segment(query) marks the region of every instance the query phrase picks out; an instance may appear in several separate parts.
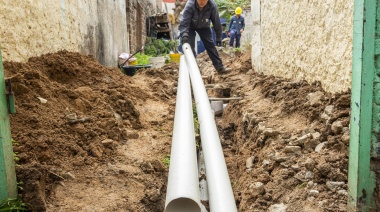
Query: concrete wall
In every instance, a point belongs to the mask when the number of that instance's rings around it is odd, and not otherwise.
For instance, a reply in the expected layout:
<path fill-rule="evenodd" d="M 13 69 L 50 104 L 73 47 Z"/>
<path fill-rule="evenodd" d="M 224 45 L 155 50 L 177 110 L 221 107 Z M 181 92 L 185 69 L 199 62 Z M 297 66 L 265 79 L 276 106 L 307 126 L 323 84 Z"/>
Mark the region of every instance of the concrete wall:
<path fill-rule="evenodd" d="M 126 23 L 131 22 L 127 17 L 127 10 L 134 10 L 126 8 L 135 2 L 139 2 L 141 9 L 145 11 L 154 8 L 146 6 L 155 4 L 157 0 L 112 0 L 62 0 L 58 1 L 42 0 L 13 0 L 11 1 L 3 1 L 0 5 L 0 44 L 2 47 L 4 61 L 16 61 L 21 62 L 25 61 L 30 57 L 65 49 L 71 51 L 94 55 L 103 65 L 112 66 L 116 66 L 118 55 L 122 52 L 129 52 L 129 31 Z M 140 38 L 145 32 L 145 21 L 140 23 Z M 146 20 L 143 18 L 135 16 L 135 19 Z M 142 15 L 146 13 L 139 13 Z"/>
<path fill-rule="evenodd" d="M 322 85 L 326 91 L 333 92 L 347 91 L 351 86 L 351 70 L 352 48 L 353 20 L 353 5 L 354 0 L 328 0 L 324 1 L 316 0 L 290 0 L 286 1 L 278 0 L 252 0 L 253 21 L 254 27 L 254 33 L 252 53 L 252 60 L 255 70 L 272 75 L 295 79 L 304 79 L 310 82 L 317 81 L 321 81 Z"/>

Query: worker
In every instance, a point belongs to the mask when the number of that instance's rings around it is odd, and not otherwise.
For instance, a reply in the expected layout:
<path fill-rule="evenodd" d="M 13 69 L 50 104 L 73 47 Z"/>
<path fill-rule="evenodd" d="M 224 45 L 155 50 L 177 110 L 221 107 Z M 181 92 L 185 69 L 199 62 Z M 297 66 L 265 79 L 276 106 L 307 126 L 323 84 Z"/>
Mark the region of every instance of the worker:
<path fill-rule="evenodd" d="M 216 71 L 221 74 L 226 73 L 230 71 L 230 69 L 224 67 L 214 43 L 212 36 L 212 32 L 210 26 L 210 22 L 212 22 L 215 31 L 216 37 L 216 45 L 221 47 L 222 28 L 216 3 L 212 0 L 188 0 L 183 11 L 183 15 L 178 29 L 181 37 L 182 43 L 189 43 L 195 56 L 195 43 L 196 31 L 200 38 L 203 43 Z"/>
<path fill-rule="evenodd" d="M 235 47 L 238 48 L 240 47 L 240 39 L 245 27 L 245 23 L 244 18 L 242 15 L 241 17 L 242 9 L 243 8 L 237 7 L 235 11 L 235 15 L 231 18 L 229 26 L 229 30 L 228 34 L 230 37 L 230 39 L 229 46 L 232 47 L 236 38 L 236 43 Z"/>

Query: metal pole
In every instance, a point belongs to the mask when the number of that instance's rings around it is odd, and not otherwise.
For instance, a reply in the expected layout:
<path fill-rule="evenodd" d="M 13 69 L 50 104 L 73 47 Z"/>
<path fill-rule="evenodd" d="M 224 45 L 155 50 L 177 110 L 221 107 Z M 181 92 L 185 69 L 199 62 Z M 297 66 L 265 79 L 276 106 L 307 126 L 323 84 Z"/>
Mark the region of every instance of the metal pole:
<path fill-rule="evenodd" d="M 189 75 L 186 65 L 185 57 L 181 55 L 180 64 L 178 86 L 174 124 L 170 162 L 168 183 L 165 207 L 165 212 L 201 212 L 199 190 L 198 172 L 194 124 L 192 109 L 191 89 Z"/>
<path fill-rule="evenodd" d="M 11 140 L 10 125 L 8 109 L 5 86 L 3 66 L 1 52 L 1 47 L 0 50 L 0 201 L 9 198 L 17 198 L 17 189 L 15 169 L 15 164 L 13 156 L 12 144 Z"/>
<path fill-rule="evenodd" d="M 190 45 L 186 43 L 182 47 L 186 60 L 189 71 L 193 91 L 196 103 L 198 118 L 200 125 L 200 129 L 202 144 L 202 148 L 204 152 L 206 171 L 206 177 L 208 185 L 208 190 L 210 202 L 209 203 L 211 211 L 218 212 L 233 212 L 237 211 L 236 205 L 223 153 L 217 129 L 207 93 L 198 67 Z"/>
<path fill-rule="evenodd" d="M 372 121 L 373 103 L 373 90 L 375 67 L 375 62 L 374 58 L 377 58 L 375 48 L 375 37 L 377 8 L 378 6 L 375 0 L 355 0 L 354 7 L 354 21 L 353 44 L 352 75 L 350 131 L 349 159 L 348 188 L 348 211 L 373 211 L 373 198 L 375 183 L 375 176 L 371 168 L 371 133 L 373 125 Z"/>

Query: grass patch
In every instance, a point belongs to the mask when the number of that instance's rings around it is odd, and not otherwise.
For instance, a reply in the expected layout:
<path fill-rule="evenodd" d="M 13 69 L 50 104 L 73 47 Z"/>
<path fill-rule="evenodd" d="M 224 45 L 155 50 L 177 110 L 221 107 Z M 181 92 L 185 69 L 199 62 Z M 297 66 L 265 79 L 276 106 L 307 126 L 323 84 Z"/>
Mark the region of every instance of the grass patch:
<path fill-rule="evenodd" d="M 24 203 L 22 201 L 20 197 L 16 198 L 10 198 L 0 201 L 0 212 L 7 211 L 12 212 L 27 211 L 27 205 Z"/>

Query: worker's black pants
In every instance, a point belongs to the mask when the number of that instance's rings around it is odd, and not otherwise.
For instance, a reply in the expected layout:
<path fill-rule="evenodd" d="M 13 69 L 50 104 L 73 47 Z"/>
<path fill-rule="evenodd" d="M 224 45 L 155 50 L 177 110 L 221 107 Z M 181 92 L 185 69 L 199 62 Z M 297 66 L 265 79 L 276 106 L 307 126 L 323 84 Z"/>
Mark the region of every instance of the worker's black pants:
<path fill-rule="evenodd" d="M 190 28 L 189 31 L 189 43 L 193 51 L 194 55 L 196 55 L 195 50 L 195 43 L 196 31 L 200 37 L 201 41 L 202 41 L 207 52 L 216 70 L 219 71 L 223 66 L 222 60 L 220 58 L 216 48 L 212 37 L 212 33 L 211 28 L 202 28 L 198 29 Z"/>

